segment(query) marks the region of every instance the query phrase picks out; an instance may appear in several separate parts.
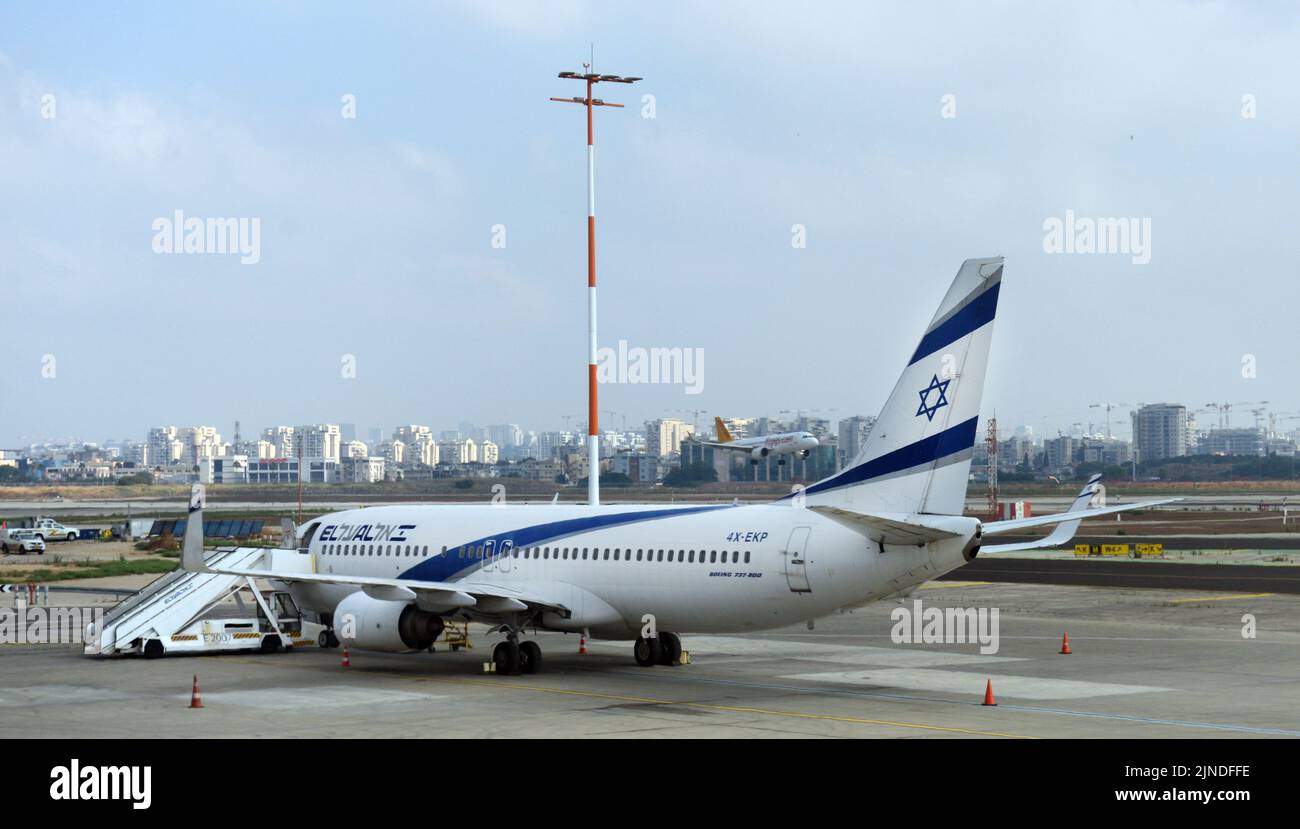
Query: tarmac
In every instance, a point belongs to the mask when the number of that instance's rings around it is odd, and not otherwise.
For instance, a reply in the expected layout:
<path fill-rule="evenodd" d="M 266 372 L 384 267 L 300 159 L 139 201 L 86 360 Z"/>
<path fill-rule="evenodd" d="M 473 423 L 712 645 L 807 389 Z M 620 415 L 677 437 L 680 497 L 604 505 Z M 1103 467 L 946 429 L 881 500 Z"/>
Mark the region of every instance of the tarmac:
<path fill-rule="evenodd" d="M 281 654 L 89 658 L 75 645 L 0 645 L 0 737 L 528 737 L 746 738 L 815 737 L 910 738 L 1299 737 L 1300 722 L 1300 596 L 1250 592 L 1013 584 L 968 581 L 929 583 L 906 600 L 884 602 L 801 626 L 766 633 L 730 636 L 682 635 L 691 664 L 642 668 L 634 663 L 628 642 L 591 642 L 588 655 L 579 655 L 577 636 L 540 633 L 545 670 L 531 676 L 498 676 L 482 669 L 498 636 L 472 627 L 473 650 L 399 655 L 350 651 L 351 668 L 340 667 L 341 651 L 304 648 Z M 918 599 L 924 608 L 982 608 L 997 637 L 960 644 L 897 643 L 895 614 L 915 611 Z M 204 708 L 189 709 L 193 675 L 198 674 Z M 990 681 L 997 706 L 982 705 Z M 1058 653 L 1068 632 L 1072 654 Z"/>

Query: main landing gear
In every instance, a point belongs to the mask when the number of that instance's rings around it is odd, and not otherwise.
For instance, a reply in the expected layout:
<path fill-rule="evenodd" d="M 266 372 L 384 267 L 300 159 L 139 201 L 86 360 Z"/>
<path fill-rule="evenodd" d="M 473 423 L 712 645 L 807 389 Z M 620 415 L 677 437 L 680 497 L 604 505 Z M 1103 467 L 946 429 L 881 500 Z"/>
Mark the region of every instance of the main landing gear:
<path fill-rule="evenodd" d="M 681 640 L 677 634 L 668 632 L 660 632 L 656 638 L 637 637 L 634 647 L 634 656 L 638 665 L 645 667 L 660 665 L 676 666 L 680 663 L 682 652 Z"/>
<path fill-rule="evenodd" d="M 539 646 L 533 639 L 520 643 L 517 631 L 510 630 L 505 641 L 498 643 L 494 648 L 492 657 L 496 673 L 505 675 L 536 674 L 542 669 L 542 654 Z"/>

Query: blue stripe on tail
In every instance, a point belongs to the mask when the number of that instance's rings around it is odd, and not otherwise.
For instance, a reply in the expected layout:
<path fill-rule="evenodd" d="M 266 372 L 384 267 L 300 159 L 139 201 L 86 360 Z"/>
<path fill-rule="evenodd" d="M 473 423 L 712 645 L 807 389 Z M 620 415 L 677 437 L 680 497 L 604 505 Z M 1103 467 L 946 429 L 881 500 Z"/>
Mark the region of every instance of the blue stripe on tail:
<path fill-rule="evenodd" d="M 909 363 L 911 365 L 962 338 L 995 319 L 1001 281 L 999 280 L 964 306 L 960 311 L 925 335 L 918 346 Z"/>
<path fill-rule="evenodd" d="M 972 449 L 976 438 L 978 417 L 973 417 L 966 421 L 936 434 L 895 450 L 846 470 L 837 475 L 807 487 L 803 493 L 809 494 L 831 490 L 860 483 L 869 480 L 934 462 L 963 451 Z"/>

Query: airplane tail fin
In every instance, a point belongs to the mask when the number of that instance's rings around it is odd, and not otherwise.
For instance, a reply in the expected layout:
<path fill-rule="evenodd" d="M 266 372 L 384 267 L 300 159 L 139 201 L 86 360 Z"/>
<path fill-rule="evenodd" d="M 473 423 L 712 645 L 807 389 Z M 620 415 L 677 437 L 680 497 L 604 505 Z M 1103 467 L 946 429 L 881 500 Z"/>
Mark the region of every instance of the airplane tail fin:
<path fill-rule="evenodd" d="M 209 572 L 204 559 L 203 513 L 206 497 L 203 484 L 195 483 L 192 488 L 186 523 L 186 530 L 183 540 L 181 561 L 183 570 L 194 572 Z"/>
<path fill-rule="evenodd" d="M 733 442 L 733 438 L 723 421 L 720 417 L 715 416 L 715 424 L 718 442 L 723 443 Z"/>
<path fill-rule="evenodd" d="M 961 515 L 963 509 L 969 473 L 1003 269 L 1003 257 L 965 260 L 859 452 L 840 472 L 807 487 L 803 492 L 808 504 L 838 507 L 855 511 Z"/>

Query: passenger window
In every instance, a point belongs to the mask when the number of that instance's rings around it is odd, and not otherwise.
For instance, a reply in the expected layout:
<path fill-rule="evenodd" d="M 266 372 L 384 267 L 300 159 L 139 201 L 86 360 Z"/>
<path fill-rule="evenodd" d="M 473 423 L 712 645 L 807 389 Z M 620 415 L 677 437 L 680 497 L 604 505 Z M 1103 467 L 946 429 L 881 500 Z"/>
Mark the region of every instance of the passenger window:
<path fill-rule="evenodd" d="M 695 554 L 693 550 L 689 550 L 688 553 L 688 563 L 694 563 L 695 558 Z"/>
<path fill-rule="evenodd" d="M 717 558 L 717 554 L 716 550 L 710 552 L 710 557 L 709 559 L 710 563 L 716 563 Z"/>
<path fill-rule="evenodd" d="M 636 556 L 636 560 L 639 562 L 642 561 L 643 550 L 638 548 Z"/>
<path fill-rule="evenodd" d="M 614 550 L 614 555 L 613 557 L 615 561 L 621 560 L 620 559 L 620 551 L 617 547 Z"/>
<path fill-rule="evenodd" d="M 609 548 L 605 548 L 604 553 L 604 560 L 608 561 L 610 558 L 610 552 Z"/>
<path fill-rule="evenodd" d="M 750 551 L 745 551 L 744 556 L 744 562 L 747 564 L 751 563 L 750 562 Z"/>

